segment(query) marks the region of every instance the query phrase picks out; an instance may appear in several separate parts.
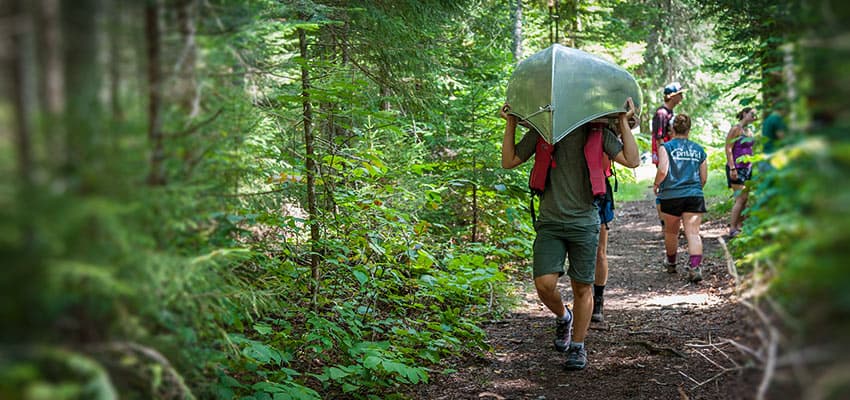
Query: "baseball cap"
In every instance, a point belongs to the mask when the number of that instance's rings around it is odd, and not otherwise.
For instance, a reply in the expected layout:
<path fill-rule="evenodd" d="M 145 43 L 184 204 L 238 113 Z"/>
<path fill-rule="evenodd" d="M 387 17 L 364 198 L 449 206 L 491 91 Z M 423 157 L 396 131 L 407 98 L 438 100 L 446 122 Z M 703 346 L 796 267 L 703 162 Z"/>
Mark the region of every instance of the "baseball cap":
<path fill-rule="evenodd" d="M 679 82 L 672 82 L 665 86 L 663 91 L 665 98 L 673 96 L 686 91 Z"/>

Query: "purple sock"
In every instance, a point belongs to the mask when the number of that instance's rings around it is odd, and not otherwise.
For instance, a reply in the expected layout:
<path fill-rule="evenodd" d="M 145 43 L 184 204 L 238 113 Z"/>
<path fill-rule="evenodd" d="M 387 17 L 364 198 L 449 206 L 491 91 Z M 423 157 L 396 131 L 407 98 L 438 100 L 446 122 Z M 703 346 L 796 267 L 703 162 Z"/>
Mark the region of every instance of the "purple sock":
<path fill-rule="evenodd" d="M 691 255 L 689 258 L 689 264 L 691 268 L 695 268 L 699 266 L 701 262 L 702 258 L 702 257 L 701 253 L 700 255 Z"/>
<path fill-rule="evenodd" d="M 669 264 L 675 264 L 677 260 L 676 261 L 677 255 L 675 254 L 671 255 L 667 255 L 667 260 Z"/>

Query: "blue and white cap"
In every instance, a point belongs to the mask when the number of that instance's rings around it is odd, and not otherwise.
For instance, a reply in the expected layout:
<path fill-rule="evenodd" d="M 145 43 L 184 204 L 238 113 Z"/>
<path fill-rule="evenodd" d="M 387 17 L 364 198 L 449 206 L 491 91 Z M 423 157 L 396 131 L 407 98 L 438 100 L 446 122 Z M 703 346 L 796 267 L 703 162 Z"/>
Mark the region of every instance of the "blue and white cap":
<path fill-rule="evenodd" d="M 672 82 L 665 86 L 663 91 L 665 98 L 671 97 L 684 92 L 688 89 L 683 88 L 679 82 Z"/>

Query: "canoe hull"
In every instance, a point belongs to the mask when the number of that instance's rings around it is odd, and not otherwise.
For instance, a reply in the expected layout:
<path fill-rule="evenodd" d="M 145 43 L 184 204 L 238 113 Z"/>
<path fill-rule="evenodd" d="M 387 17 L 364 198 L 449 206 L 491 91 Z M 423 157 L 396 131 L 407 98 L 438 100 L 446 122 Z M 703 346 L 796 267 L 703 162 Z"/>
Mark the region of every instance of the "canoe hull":
<path fill-rule="evenodd" d="M 638 112 L 641 106 L 641 91 L 636 81 L 627 71 L 612 63 L 583 51 L 556 44 L 529 57 L 517 66 L 507 86 L 507 101 L 511 106 L 510 113 L 534 127 L 550 143 L 556 143 L 583 124 L 598 118 L 613 117 L 625 110 L 626 99 L 632 97 Z"/>

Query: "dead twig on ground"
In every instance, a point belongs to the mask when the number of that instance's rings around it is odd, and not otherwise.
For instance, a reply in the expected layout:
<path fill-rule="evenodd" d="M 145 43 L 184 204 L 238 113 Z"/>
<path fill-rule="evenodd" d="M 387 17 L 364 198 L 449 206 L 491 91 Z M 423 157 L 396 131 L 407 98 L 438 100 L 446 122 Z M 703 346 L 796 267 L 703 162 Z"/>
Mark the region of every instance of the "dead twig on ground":
<path fill-rule="evenodd" d="M 716 362 L 706 355 L 701 351 L 697 349 L 693 349 L 697 354 L 701 356 L 709 362 L 717 367 L 722 370 L 728 369 L 725 367 Z"/>
<path fill-rule="evenodd" d="M 721 237 L 716 238 L 723 250 L 724 254 L 726 258 L 727 265 L 727 269 L 730 275 L 734 278 L 736 295 L 738 293 L 740 284 L 740 278 L 737 271 L 734 260 L 727 246 L 725 240 Z"/>
<path fill-rule="evenodd" d="M 729 372 L 735 371 L 739 371 L 745 369 L 742 367 L 735 368 L 726 368 L 722 370 L 713 376 L 709 378 L 702 382 L 700 382 L 690 388 L 691 391 L 702 386 L 708 383 L 712 382 Z"/>
<path fill-rule="evenodd" d="M 649 330 L 645 330 L 643 331 L 629 331 L 628 334 L 631 335 L 652 334 L 655 334 L 659 332 Z"/>
<path fill-rule="evenodd" d="M 720 347 L 727 344 L 731 345 L 730 341 L 724 340 L 717 343 L 713 342 L 710 335 L 708 344 L 685 344 L 692 348 L 699 355 L 718 368 L 719 372 L 707 379 L 701 382 L 694 382 L 697 383 L 688 390 L 692 390 L 698 388 L 716 380 L 722 376 L 730 372 L 739 371 L 746 369 L 746 366 L 742 366 L 724 352 Z M 700 350 L 700 348 L 708 350 L 710 348 L 715 350 L 725 357 L 733 365 L 730 367 L 725 366 L 711 358 Z"/>
<path fill-rule="evenodd" d="M 677 372 L 680 374 L 691 381 L 698 385 L 700 384 L 699 382 L 692 378 L 682 371 L 681 370 Z"/>

